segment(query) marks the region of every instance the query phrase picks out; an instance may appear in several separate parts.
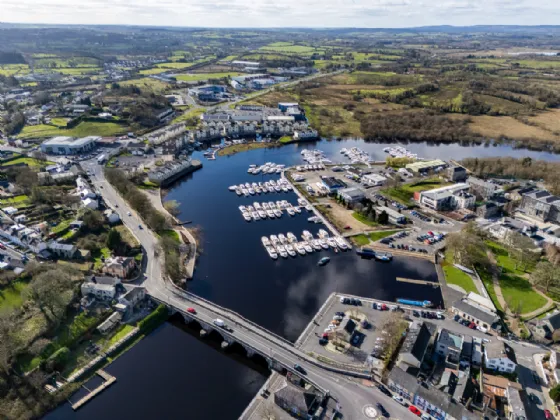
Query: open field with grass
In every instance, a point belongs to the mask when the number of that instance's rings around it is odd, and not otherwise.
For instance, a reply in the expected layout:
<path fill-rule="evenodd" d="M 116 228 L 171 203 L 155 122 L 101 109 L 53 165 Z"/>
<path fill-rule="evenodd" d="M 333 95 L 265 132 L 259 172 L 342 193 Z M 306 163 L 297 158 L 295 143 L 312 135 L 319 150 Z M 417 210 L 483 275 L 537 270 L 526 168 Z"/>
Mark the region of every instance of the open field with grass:
<path fill-rule="evenodd" d="M 34 126 L 25 126 L 17 137 L 21 139 L 40 138 L 59 136 L 66 136 L 83 137 L 91 135 L 106 136 L 113 136 L 126 133 L 129 129 L 127 126 L 111 122 L 95 122 L 85 121 L 80 123 L 75 127 L 70 129 L 60 128 L 55 126 L 42 124 Z"/>
<path fill-rule="evenodd" d="M 197 108 L 189 110 L 186 111 L 182 114 L 176 117 L 172 120 L 172 124 L 173 124 L 192 119 L 197 119 L 207 110 L 204 108 Z"/>
<path fill-rule="evenodd" d="M 17 74 L 25 74 L 29 73 L 29 66 L 26 64 L 1 64 L 0 67 L 0 75 L 5 76 L 11 76 Z"/>
<path fill-rule="evenodd" d="M 182 74 L 178 74 L 174 77 L 179 81 L 203 81 L 211 79 L 217 79 L 229 77 L 234 77 L 244 75 L 244 73 L 237 72 L 233 72 L 229 72 L 213 73 L 202 73 Z"/>
<path fill-rule="evenodd" d="M 152 91 L 156 93 L 160 93 L 167 89 L 171 84 L 159 80 L 147 77 L 142 78 L 130 80 L 119 82 L 119 85 L 123 86 L 127 86 L 134 85 L 139 87 L 140 89 L 145 90 Z M 107 87 L 110 88 L 110 86 Z"/>
<path fill-rule="evenodd" d="M 555 134 L 542 128 L 525 124 L 512 117 L 506 116 L 497 117 L 491 116 L 472 116 L 468 127 L 473 131 L 482 135 L 488 138 L 499 138 L 503 136 L 513 139 L 528 139 L 533 138 L 543 140 L 551 140 L 560 141 L 560 134 Z M 550 122 L 553 118 L 547 114 L 545 117 L 540 117 L 549 123 L 555 125 L 554 121 Z M 531 117 L 534 119 L 539 117 Z"/>
<path fill-rule="evenodd" d="M 21 164 L 25 164 L 30 167 L 37 168 L 51 164 L 55 163 L 53 162 L 47 161 L 43 161 L 36 159 L 28 157 L 21 157 L 3 163 L 1 164 L 0 165 L 4 167 L 9 166 Z M 27 197 L 25 196 L 20 196 L 23 197 Z"/>
<path fill-rule="evenodd" d="M 353 212 L 352 215 L 353 218 L 364 224 L 368 226 L 374 227 L 379 225 L 377 222 L 369 220 L 367 217 L 359 213 L 355 212 Z"/>
<path fill-rule="evenodd" d="M 400 232 L 400 230 L 382 230 L 384 231 L 379 231 L 371 232 L 368 234 L 370 239 L 375 242 L 382 239 L 392 235 L 398 232 Z"/>
<path fill-rule="evenodd" d="M 291 54 L 289 53 L 298 54 L 313 53 L 315 50 L 315 48 L 307 46 L 301 45 L 295 45 L 285 42 L 280 43 L 276 43 L 261 47 L 260 50 L 284 53 Z"/>
<path fill-rule="evenodd" d="M 250 143 L 239 144 L 235 144 L 221 149 L 217 152 L 218 156 L 227 156 L 235 154 L 241 152 L 249 151 L 250 150 L 269 147 L 274 146 L 274 144 L 262 142 L 248 142 Z"/>
<path fill-rule="evenodd" d="M 442 264 L 442 267 L 445 274 L 446 281 L 448 284 L 452 284 L 456 285 L 460 287 L 468 293 L 471 292 L 479 293 L 475 285 L 473 279 L 469 275 L 453 265 L 454 263 L 453 256 L 451 252 L 446 252 L 445 259 Z"/>
<path fill-rule="evenodd" d="M 8 286 L 4 287 L 0 289 L 0 313 L 11 310 L 15 308 L 20 307 L 23 303 L 23 295 L 25 291 L 28 287 L 28 283 L 21 281 L 17 281 Z"/>
<path fill-rule="evenodd" d="M 369 244 L 370 242 L 370 240 L 368 236 L 363 234 L 358 234 L 360 235 L 356 235 L 349 238 L 356 246 L 365 246 Z"/>
<path fill-rule="evenodd" d="M 26 195 L 19 195 L 11 198 L 6 198 L 0 199 L 0 205 L 7 206 L 16 206 L 22 203 L 26 203 L 29 201 L 29 197 Z"/>

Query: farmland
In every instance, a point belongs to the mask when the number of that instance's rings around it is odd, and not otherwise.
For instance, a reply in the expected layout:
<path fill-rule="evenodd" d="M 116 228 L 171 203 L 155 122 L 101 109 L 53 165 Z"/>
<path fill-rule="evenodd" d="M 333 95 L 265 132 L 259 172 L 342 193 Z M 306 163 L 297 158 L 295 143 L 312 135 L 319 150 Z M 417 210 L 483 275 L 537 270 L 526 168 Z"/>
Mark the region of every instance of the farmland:
<path fill-rule="evenodd" d="M 111 136 L 126 133 L 128 130 L 127 126 L 111 122 L 93 122 L 85 121 L 80 123 L 75 127 L 70 129 L 60 128 L 56 126 L 41 124 L 33 126 L 25 126 L 18 135 L 19 139 L 40 138 L 59 136 L 66 136 L 83 137 L 91 135 L 106 136 Z"/>

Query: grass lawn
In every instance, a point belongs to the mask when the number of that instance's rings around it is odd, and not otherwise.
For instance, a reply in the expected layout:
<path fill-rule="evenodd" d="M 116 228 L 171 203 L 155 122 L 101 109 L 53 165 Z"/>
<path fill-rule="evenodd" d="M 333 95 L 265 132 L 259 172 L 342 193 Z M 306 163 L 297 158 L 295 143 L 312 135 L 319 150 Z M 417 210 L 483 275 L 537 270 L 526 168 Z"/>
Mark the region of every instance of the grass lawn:
<path fill-rule="evenodd" d="M 529 281 L 521 277 L 507 273 L 503 273 L 499 279 L 500 286 L 505 300 L 509 305 L 510 310 L 514 312 L 520 307 L 522 314 L 534 311 L 545 306 L 547 302 L 545 298 L 533 290 L 532 286 Z"/>
<path fill-rule="evenodd" d="M 491 274 L 482 269 L 477 268 L 478 273 L 491 299 L 494 304 L 499 311 L 503 312 L 503 308 L 497 298 L 493 284 Z"/>
<path fill-rule="evenodd" d="M 375 242 L 376 241 L 380 240 L 393 234 L 399 232 L 399 230 L 389 230 L 387 231 L 378 231 L 369 233 L 369 236 L 371 240 Z"/>
<path fill-rule="evenodd" d="M 364 246 L 369 244 L 370 242 L 368 235 L 360 234 L 359 235 L 353 236 L 350 239 L 358 246 Z"/>
<path fill-rule="evenodd" d="M 1 199 L 0 200 L 0 205 L 10 205 L 26 203 L 28 202 L 29 198 L 27 195 L 19 195 L 11 198 Z"/>
<path fill-rule="evenodd" d="M 379 224 L 377 222 L 369 220 L 366 216 L 361 215 L 360 213 L 354 212 L 353 211 L 352 215 L 355 219 L 364 224 L 368 226 L 379 226 Z"/>
<path fill-rule="evenodd" d="M 204 108 L 194 108 L 196 109 L 189 110 L 180 115 L 173 119 L 172 124 L 179 123 L 179 122 L 188 120 L 194 118 L 199 118 L 201 114 L 202 114 L 207 110 Z"/>
<path fill-rule="evenodd" d="M 445 259 L 442 264 L 443 271 L 444 271 L 447 283 L 452 284 L 459 286 L 464 289 L 467 293 L 472 292 L 479 293 L 476 287 L 472 278 L 466 273 L 454 266 L 453 267 L 454 262 L 452 253 L 446 252 Z"/>
<path fill-rule="evenodd" d="M 171 237 L 169 238 L 173 239 L 176 243 L 180 244 L 181 242 L 179 235 L 175 230 L 167 230 L 161 233 L 163 234 L 161 236 Z"/>
<path fill-rule="evenodd" d="M 294 140 L 293 139 L 291 136 L 282 136 L 279 140 L 280 143 L 288 143 Z"/>
<path fill-rule="evenodd" d="M 142 90 L 149 90 L 158 93 L 162 92 L 170 86 L 168 83 L 153 78 L 147 77 L 143 77 L 145 78 L 136 79 L 120 82 L 119 81 L 119 85 L 124 86 L 128 86 L 133 85 L 138 86 Z M 110 85 L 107 86 L 110 88 Z"/>
<path fill-rule="evenodd" d="M 132 331 L 135 327 L 131 325 L 127 324 L 123 324 L 120 328 L 116 330 L 115 334 L 106 342 L 106 347 L 107 349 L 116 343 L 123 338 Z"/>
<path fill-rule="evenodd" d="M 100 269 L 101 267 L 104 263 L 101 259 L 102 258 L 106 259 L 105 260 L 111 256 L 111 252 L 109 248 L 103 247 L 105 248 L 101 248 L 98 252 L 92 253 L 92 255 L 94 259 L 94 269 Z"/>
<path fill-rule="evenodd" d="M 28 285 L 26 282 L 18 281 L 0 289 L 0 313 L 4 311 L 13 309 L 22 305 L 23 301 L 23 292 L 27 289 Z"/>
<path fill-rule="evenodd" d="M 235 144 L 224 148 L 218 151 L 218 156 L 226 156 L 255 149 L 270 147 L 272 143 L 258 142 L 251 142 L 249 143 L 239 144 Z"/>
<path fill-rule="evenodd" d="M 392 188 L 387 188 L 380 190 L 380 192 L 393 200 L 405 205 L 409 205 L 410 201 L 413 197 L 413 192 L 407 190 L 402 187 L 390 187 Z"/>
<path fill-rule="evenodd" d="M 113 122 L 95 122 L 85 121 L 80 123 L 75 127 L 70 129 L 60 128 L 53 125 L 40 124 L 35 126 L 25 126 L 18 135 L 20 139 L 49 137 L 58 136 L 62 136 L 83 137 L 91 135 L 105 136 L 106 137 L 125 133 L 129 131 L 129 128 L 125 125 L 118 124 Z"/>
<path fill-rule="evenodd" d="M 74 219 L 66 219 L 68 220 L 64 220 L 59 223 L 51 229 L 51 233 L 57 234 L 63 231 L 68 228 L 70 224 Z"/>
<path fill-rule="evenodd" d="M 26 164 L 30 167 L 37 168 L 39 167 L 48 165 L 53 164 L 53 162 L 47 161 L 43 161 L 32 158 L 26 157 L 20 157 L 1 164 L 1 166 L 8 166 L 20 164 Z"/>
<path fill-rule="evenodd" d="M 228 77 L 234 77 L 244 75 L 244 73 L 236 72 L 224 72 L 222 73 L 201 73 L 183 74 L 179 74 L 175 75 L 175 78 L 180 81 L 204 81 L 210 79 L 218 79 Z"/>

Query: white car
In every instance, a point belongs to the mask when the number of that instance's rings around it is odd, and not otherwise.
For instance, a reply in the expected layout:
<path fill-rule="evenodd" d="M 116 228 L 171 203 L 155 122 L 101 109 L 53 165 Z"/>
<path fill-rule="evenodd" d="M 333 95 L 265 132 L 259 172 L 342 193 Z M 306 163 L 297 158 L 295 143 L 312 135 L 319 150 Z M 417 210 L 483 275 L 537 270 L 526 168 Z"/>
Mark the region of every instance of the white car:
<path fill-rule="evenodd" d="M 400 396 L 394 395 L 392 398 L 400 404 L 404 406 L 406 406 L 406 403 L 404 399 Z"/>
<path fill-rule="evenodd" d="M 131 216 L 131 212 L 127 212 L 127 215 L 130 216 Z"/>

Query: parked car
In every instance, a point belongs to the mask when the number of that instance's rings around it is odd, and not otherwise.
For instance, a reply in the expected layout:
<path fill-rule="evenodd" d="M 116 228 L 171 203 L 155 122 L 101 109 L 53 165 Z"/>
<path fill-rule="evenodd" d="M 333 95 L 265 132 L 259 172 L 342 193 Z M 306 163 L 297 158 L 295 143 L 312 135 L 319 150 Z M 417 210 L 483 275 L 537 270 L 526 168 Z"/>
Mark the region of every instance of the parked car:
<path fill-rule="evenodd" d="M 390 391 L 382 384 L 381 384 L 376 387 L 381 391 L 381 392 L 390 397 L 392 397 L 392 395 Z"/>
<path fill-rule="evenodd" d="M 418 416 L 421 416 L 422 413 L 421 412 L 419 409 L 412 405 L 408 407 L 409 411 Z"/>
<path fill-rule="evenodd" d="M 293 367 L 295 368 L 293 369 L 304 375 L 307 375 L 307 373 L 305 369 L 298 364 L 295 364 Z"/>
<path fill-rule="evenodd" d="M 336 312 L 335 313 L 336 316 L 344 317 L 345 315 L 345 313 L 340 311 Z"/>
<path fill-rule="evenodd" d="M 382 416 L 387 417 L 389 417 L 389 414 L 385 408 L 381 403 L 377 403 L 376 405 L 377 409 L 381 412 Z"/>
<path fill-rule="evenodd" d="M 422 414 L 421 419 L 422 420 L 431 420 L 431 417 L 427 414 Z"/>
<path fill-rule="evenodd" d="M 188 313 L 196 314 L 197 313 L 195 309 L 191 307 L 188 307 L 187 310 Z"/>
<path fill-rule="evenodd" d="M 544 411 L 545 419 L 548 420 L 552 419 L 552 417 L 551 412 L 547 409 L 545 410 Z"/>
<path fill-rule="evenodd" d="M 401 405 L 406 406 L 407 403 L 405 401 L 401 396 L 395 395 L 392 398 Z"/>
<path fill-rule="evenodd" d="M 418 317 L 420 316 L 420 313 L 418 311 L 414 310 L 412 312 L 413 316 Z"/>

